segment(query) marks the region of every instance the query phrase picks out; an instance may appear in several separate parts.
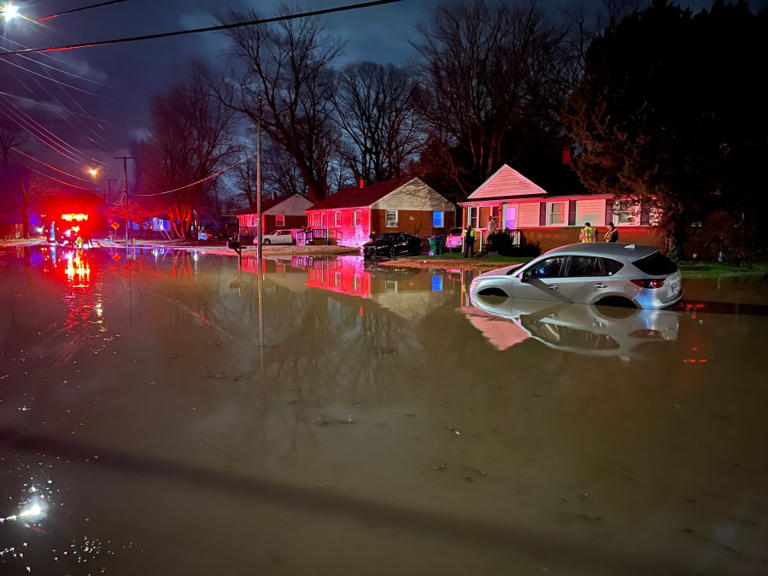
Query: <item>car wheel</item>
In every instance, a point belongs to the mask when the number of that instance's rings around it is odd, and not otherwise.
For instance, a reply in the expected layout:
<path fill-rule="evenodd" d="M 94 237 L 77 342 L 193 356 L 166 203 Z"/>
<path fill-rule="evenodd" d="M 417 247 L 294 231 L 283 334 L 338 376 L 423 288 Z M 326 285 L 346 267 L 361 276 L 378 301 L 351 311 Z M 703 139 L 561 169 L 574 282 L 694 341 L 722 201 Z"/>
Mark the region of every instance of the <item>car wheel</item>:
<path fill-rule="evenodd" d="M 270 245 L 271 243 L 272 242 L 268 239 L 264 239 L 262 243 L 264 244 L 262 245 Z"/>
<path fill-rule="evenodd" d="M 395 258 L 397 254 L 396 249 L 393 245 L 389 250 L 389 257 L 391 258 Z"/>

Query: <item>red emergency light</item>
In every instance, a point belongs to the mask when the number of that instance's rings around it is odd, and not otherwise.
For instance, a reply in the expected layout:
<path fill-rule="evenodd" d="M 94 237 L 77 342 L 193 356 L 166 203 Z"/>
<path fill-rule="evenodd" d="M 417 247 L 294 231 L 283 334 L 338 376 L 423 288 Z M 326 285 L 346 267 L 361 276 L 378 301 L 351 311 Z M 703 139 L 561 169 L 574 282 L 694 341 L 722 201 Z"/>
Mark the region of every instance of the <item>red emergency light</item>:
<path fill-rule="evenodd" d="M 88 220 L 88 214 L 80 213 L 68 213 L 66 214 L 62 214 L 61 217 L 62 220 L 70 222 L 75 221 L 80 222 Z"/>

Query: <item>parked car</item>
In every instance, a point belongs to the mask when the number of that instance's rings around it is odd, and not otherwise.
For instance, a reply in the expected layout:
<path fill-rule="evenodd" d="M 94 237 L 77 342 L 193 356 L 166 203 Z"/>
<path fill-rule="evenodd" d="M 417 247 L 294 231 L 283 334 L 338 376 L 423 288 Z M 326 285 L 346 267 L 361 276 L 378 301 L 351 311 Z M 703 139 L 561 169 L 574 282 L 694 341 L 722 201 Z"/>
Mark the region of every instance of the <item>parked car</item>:
<path fill-rule="evenodd" d="M 463 229 L 459 227 L 456 227 L 449 230 L 448 234 L 446 237 L 446 241 L 445 245 L 448 250 L 458 252 L 461 250 L 462 245 L 462 241 Z"/>
<path fill-rule="evenodd" d="M 365 258 L 389 257 L 390 258 L 404 254 L 417 255 L 421 252 L 422 241 L 419 237 L 406 233 L 385 233 L 381 234 L 372 234 L 369 242 L 363 245 L 362 253 Z"/>
<path fill-rule="evenodd" d="M 499 338 L 503 331 L 507 331 L 519 341 L 521 328 L 526 336 L 537 340 L 551 348 L 582 355 L 608 357 L 618 357 L 624 360 L 652 356 L 653 347 L 663 343 L 678 340 L 680 313 L 676 311 L 625 309 L 579 304 L 572 304 L 510 298 L 505 299 L 478 296 L 472 299 L 473 306 L 479 311 L 475 314 L 491 314 L 495 319 L 492 323 L 472 322 L 476 327 L 487 332 L 489 339 Z M 495 318 L 503 318 L 509 321 L 508 326 Z"/>
<path fill-rule="evenodd" d="M 292 235 L 290 230 L 277 230 L 262 236 L 262 245 L 279 244 L 292 244 L 294 243 Z M 254 237 L 253 243 L 258 244 L 258 237 Z"/>
<path fill-rule="evenodd" d="M 519 298 L 655 309 L 672 306 L 682 300 L 681 275 L 676 264 L 661 254 L 657 247 L 622 243 L 590 243 L 566 245 L 550 251 L 523 265 L 508 266 L 479 275 L 471 282 L 470 295 L 495 295 Z"/>

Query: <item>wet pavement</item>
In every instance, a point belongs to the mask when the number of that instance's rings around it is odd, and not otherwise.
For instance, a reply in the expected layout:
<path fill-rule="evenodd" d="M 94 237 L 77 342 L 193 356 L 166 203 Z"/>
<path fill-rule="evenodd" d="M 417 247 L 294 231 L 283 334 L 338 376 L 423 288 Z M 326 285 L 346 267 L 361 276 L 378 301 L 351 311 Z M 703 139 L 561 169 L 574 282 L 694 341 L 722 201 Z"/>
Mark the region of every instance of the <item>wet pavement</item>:
<path fill-rule="evenodd" d="M 768 391 L 764 355 L 768 349 L 768 282 L 762 278 L 685 281 L 686 303 L 676 311 L 624 311 L 493 299 L 469 302 L 470 271 L 377 269 L 352 256 L 329 258 L 291 256 L 259 262 L 207 254 L 166 250 L 139 251 L 129 260 L 121 249 L 80 252 L 18 247 L 0 251 L 0 574 L 543 574 L 768 574 Z"/>

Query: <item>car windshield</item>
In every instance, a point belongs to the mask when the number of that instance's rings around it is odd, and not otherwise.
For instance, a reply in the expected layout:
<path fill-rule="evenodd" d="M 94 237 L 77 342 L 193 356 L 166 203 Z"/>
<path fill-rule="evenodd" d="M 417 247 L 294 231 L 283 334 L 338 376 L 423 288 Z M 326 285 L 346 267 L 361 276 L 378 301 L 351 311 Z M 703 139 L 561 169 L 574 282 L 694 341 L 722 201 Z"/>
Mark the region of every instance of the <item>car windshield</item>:
<path fill-rule="evenodd" d="M 668 258 L 657 251 L 650 255 L 632 263 L 643 272 L 650 275 L 660 275 L 671 274 L 677 271 L 678 269 L 677 265 Z"/>

